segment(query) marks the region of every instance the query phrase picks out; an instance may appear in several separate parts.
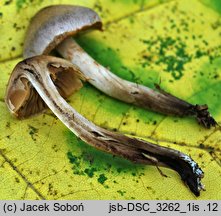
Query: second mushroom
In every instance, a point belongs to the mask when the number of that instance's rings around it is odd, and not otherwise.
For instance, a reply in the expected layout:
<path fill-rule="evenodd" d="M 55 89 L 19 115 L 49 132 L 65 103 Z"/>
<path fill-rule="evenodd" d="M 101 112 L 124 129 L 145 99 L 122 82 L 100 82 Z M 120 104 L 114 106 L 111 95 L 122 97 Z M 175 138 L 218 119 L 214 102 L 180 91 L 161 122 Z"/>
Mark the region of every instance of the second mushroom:
<path fill-rule="evenodd" d="M 209 112 L 207 105 L 193 105 L 164 91 L 159 88 L 155 91 L 145 86 L 122 79 L 111 72 L 106 68 L 99 64 L 86 53 L 76 42 L 71 36 L 73 36 L 82 31 L 92 29 L 101 29 L 102 25 L 100 18 L 96 12 L 86 7 L 67 5 L 54 5 L 40 10 L 33 18 L 27 32 L 24 48 L 24 56 L 25 58 L 43 54 L 49 54 L 55 47 L 61 55 L 79 67 L 90 83 L 103 92 L 110 96 L 123 101 L 129 103 L 158 112 L 169 115 L 184 116 L 195 116 L 199 123 L 205 127 L 208 128 L 217 124 L 216 122 Z"/>

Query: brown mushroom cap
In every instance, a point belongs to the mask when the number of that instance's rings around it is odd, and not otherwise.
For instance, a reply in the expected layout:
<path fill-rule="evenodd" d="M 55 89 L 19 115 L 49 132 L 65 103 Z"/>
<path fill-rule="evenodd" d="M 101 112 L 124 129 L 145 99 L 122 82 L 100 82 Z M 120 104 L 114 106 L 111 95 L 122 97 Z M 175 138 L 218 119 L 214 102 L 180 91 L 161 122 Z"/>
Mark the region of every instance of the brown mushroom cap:
<path fill-rule="evenodd" d="M 28 78 L 28 74 L 32 74 L 35 78 L 36 82 L 43 83 L 41 79 L 45 79 L 49 75 L 56 87 L 61 96 L 65 98 L 69 96 L 74 92 L 81 88 L 82 84 L 81 80 L 85 80 L 77 67 L 65 60 L 50 56 L 46 56 L 42 55 L 38 56 L 24 60 L 17 64 L 12 73 L 8 83 L 5 97 L 5 101 L 9 109 L 12 114 L 19 118 L 25 118 L 38 113 L 42 112 L 47 106 L 37 91 L 33 86 L 33 84 Z M 46 86 L 43 88 L 50 88 L 50 86 Z"/>
<path fill-rule="evenodd" d="M 66 5 L 55 5 L 53 6 L 45 7 L 36 14 L 32 19 L 27 32 L 24 47 L 24 52 L 23 54 L 25 58 L 43 54 L 47 54 L 57 46 L 61 42 L 68 37 L 76 34 L 83 30 L 93 29 L 91 28 L 101 29 L 102 25 L 100 18 L 96 12 L 88 8 L 80 6 Z"/>

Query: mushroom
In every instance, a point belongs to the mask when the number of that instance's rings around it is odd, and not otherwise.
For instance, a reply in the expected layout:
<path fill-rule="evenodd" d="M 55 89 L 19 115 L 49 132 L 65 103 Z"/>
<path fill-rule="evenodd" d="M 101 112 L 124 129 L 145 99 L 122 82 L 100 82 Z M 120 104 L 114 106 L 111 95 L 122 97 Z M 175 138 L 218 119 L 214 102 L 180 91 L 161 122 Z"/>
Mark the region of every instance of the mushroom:
<path fill-rule="evenodd" d="M 82 87 L 82 83 L 86 78 L 76 66 L 66 60 L 51 56 L 40 55 L 24 60 L 18 63 L 15 67 L 10 77 L 6 91 L 5 100 L 8 108 L 12 114 L 18 118 L 26 118 L 42 111 L 48 106 L 57 117 L 78 137 L 90 145 L 98 149 L 127 159 L 133 162 L 158 166 L 168 167 L 178 172 L 182 179 L 189 187 L 192 192 L 198 197 L 200 192 L 204 187 L 201 182 L 203 176 L 203 172 L 195 161 L 194 161 L 187 155 L 179 151 L 169 148 L 156 145 L 146 141 L 130 137 L 98 127 L 81 115 L 66 102 L 64 98 L 68 96 L 73 92 Z"/>
<path fill-rule="evenodd" d="M 199 123 L 205 127 L 208 128 L 217 124 L 213 117 L 209 113 L 207 105 L 193 105 L 162 90 L 158 86 L 157 91 L 141 85 L 122 79 L 109 71 L 108 69 L 99 64 L 86 53 L 76 42 L 71 36 L 73 36 L 85 30 L 94 29 L 101 29 L 102 25 L 100 18 L 96 12 L 88 8 L 79 6 L 65 5 L 53 5 L 45 8 L 41 10 L 32 18 L 31 23 L 27 31 L 23 54 L 25 58 L 43 54 L 49 54 L 55 47 L 61 55 L 79 67 L 91 84 L 106 94 L 110 96 L 123 101 L 129 103 L 161 113 L 169 115 L 184 116 L 195 116 Z"/>

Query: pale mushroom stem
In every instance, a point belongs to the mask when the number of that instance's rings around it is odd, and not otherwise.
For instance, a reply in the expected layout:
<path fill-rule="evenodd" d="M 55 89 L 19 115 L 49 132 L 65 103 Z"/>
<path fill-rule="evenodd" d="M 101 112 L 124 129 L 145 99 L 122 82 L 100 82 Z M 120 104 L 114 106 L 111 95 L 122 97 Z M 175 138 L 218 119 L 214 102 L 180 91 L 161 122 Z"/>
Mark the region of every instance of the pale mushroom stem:
<path fill-rule="evenodd" d="M 106 130 L 97 126 L 82 116 L 62 98 L 52 80 L 48 67 L 56 67 L 56 63 L 45 63 L 44 61 L 40 62 L 38 57 L 36 62 L 29 60 L 27 67 L 23 65 L 20 71 L 24 71 L 23 77 L 25 77 L 35 89 L 40 96 L 47 105 L 58 118 L 77 136 L 90 145 L 100 150 L 111 153 L 111 154 L 120 156 L 137 163 L 148 164 L 168 167 L 178 172 L 182 179 L 189 187 L 192 192 L 198 197 L 203 187 L 201 180 L 203 177 L 203 171 L 199 168 L 198 164 L 187 155 L 179 151 L 169 148 L 156 145 L 146 141 L 128 137 L 124 135 Z M 38 64 L 44 64 L 48 66 L 40 65 Z M 59 67 L 58 70 L 62 70 Z"/>
<path fill-rule="evenodd" d="M 90 83 L 103 92 L 110 96 L 129 103 L 161 113 L 170 115 L 185 116 L 196 116 L 198 122 L 204 126 L 204 127 L 209 128 L 216 125 L 216 122 L 213 118 L 208 111 L 207 105 L 193 105 L 170 94 L 158 88 L 158 91 L 154 91 L 154 90 L 144 86 L 122 79 L 111 72 L 109 70 L 98 63 L 92 58 L 77 44 L 73 38 L 67 38 L 56 48 L 61 55 L 66 59 L 70 61 L 74 64 L 78 66 L 87 78 Z"/>

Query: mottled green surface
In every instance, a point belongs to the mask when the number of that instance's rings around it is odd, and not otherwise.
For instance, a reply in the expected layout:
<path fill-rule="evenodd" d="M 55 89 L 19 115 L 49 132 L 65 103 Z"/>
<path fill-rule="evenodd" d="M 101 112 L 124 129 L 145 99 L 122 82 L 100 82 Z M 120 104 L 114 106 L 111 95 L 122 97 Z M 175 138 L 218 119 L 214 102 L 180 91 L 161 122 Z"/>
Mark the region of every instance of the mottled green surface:
<path fill-rule="evenodd" d="M 205 4 L 205 5 L 210 7 L 214 10 L 220 13 L 221 15 L 221 4 L 220 0 L 200 0 L 201 2 Z"/>

